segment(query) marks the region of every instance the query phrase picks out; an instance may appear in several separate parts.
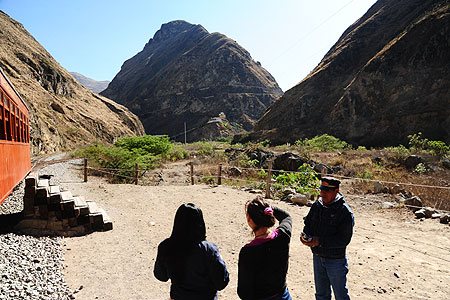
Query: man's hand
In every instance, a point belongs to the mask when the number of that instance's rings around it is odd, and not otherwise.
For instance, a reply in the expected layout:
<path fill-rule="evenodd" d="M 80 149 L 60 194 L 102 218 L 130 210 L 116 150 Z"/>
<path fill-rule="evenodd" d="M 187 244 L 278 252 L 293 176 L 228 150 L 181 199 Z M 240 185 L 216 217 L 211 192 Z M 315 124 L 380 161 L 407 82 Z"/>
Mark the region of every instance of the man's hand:
<path fill-rule="evenodd" d="M 313 236 L 312 240 L 308 242 L 309 241 L 304 240 L 301 236 L 300 238 L 301 242 L 305 245 L 309 247 L 315 247 L 319 245 L 319 240 L 317 236 Z"/>

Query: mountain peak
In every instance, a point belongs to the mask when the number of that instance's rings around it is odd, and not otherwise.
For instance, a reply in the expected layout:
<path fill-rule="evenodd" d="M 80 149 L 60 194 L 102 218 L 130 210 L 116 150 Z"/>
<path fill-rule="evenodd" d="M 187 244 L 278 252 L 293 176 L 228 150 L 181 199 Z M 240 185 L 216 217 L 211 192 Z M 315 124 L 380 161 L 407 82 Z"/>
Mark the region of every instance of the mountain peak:
<path fill-rule="evenodd" d="M 161 28 L 154 34 L 153 39 L 155 41 L 160 41 L 165 40 L 184 32 L 194 29 L 199 29 L 200 31 L 204 31 L 205 33 L 209 33 L 208 32 L 203 26 L 199 25 L 192 24 L 183 20 L 175 20 L 164 24 L 162 24 Z"/>

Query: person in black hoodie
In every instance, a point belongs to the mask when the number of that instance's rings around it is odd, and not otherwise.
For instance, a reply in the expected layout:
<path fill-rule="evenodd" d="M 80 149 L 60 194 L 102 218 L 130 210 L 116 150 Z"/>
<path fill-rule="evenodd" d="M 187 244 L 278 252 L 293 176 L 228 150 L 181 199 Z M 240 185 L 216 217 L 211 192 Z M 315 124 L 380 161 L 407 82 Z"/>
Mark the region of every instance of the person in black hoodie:
<path fill-rule="evenodd" d="M 333 290 L 336 300 L 350 300 L 346 280 L 346 276 L 348 272 L 348 263 L 346 255 L 346 248 L 350 241 L 352 236 L 354 223 L 354 217 L 352 211 L 346 203 L 343 196 L 339 191 L 340 181 L 332 177 L 322 177 L 320 189 L 321 191 L 319 199 L 313 204 L 308 214 L 304 220 L 305 225 L 300 239 L 302 243 L 311 248 L 313 255 L 313 260 L 315 287 L 316 292 L 315 297 L 316 300 L 331 300 L 331 287 Z"/>
<path fill-rule="evenodd" d="M 285 211 L 276 207 L 271 207 L 264 201 L 262 197 L 258 197 L 246 203 L 246 214 L 248 225 L 252 230 L 254 235 L 254 239 L 242 248 L 239 255 L 238 270 L 238 284 L 237 291 L 240 298 L 246 300 L 261 300 L 265 299 L 278 300 L 292 300 L 286 285 L 286 276 L 288 268 L 289 253 L 289 249 L 292 227 L 292 220 L 290 215 Z M 279 222 L 279 226 L 275 229 L 270 229 L 275 223 L 276 218 Z"/>
<path fill-rule="evenodd" d="M 200 208 L 191 203 L 180 205 L 176 213 L 172 232 L 171 236 L 160 243 L 154 268 L 154 276 L 161 281 L 166 281 L 171 280 L 170 297 L 174 300 L 217 300 L 217 291 L 225 288 L 229 281 L 229 274 L 225 264 L 218 252 L 218 247 L 213 243 L 206 241 L 206 230 L 202 212 Z"/>

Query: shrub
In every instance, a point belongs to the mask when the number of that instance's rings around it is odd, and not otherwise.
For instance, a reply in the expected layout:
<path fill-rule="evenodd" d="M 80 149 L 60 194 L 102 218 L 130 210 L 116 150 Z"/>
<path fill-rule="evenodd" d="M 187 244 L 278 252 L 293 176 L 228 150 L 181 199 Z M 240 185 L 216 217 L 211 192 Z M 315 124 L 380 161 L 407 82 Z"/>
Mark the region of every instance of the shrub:
<path fill-rule="evenodd" d="M 135 149 L 141 149 L 143 152 L 156 155 L 161 154 L 165 154 L 171 149 L 173 145 L 169 142 L 169 137 L 165 135 L 163 136 L 158 136 L 144 135 L 146 136 L 130 137 L 125 137 L 118 140 L 114 146 L 126 149 L 132 151 Z"/>
<path fill-rule="evenodd" d="M 335 137 L 327 134 L 322 134 L 324 135 L 313 137 L 315 138 L 309 139 L 299 140 L 295 142 L 296 146 L 304 146 L 309 147 L 313 151 L 335 151 L 347 149 L 351 149 L 350 145 L 344 141 L 342 141 Z"/>
<path fill-rule="evenodd" d="M 439 141 L 428 140 L 428 139 L 422 137 L 422 133 L 420 132 L 417 134 L 410 135 L 408 136 L 409 140 L 409 144 L 412 150 L 421 151 L 429 151 L 430 154 L 435 156 L 439 156 L 441 157 L 450 154 L 450 146 L 448 146 L 445 142 Z"/>
<path fill-rule="evenodd" d="M 307 164 L 303 164 L 303 165 L 299 167 L 298 172 L 280 172 L 280 174 L 274 177 L 276 184 L 275 186 L 282 187 L 291 187 L 295 189 L 299 193 L 307 193 L 318 194 L 319 180 L 315 171 Z"/>

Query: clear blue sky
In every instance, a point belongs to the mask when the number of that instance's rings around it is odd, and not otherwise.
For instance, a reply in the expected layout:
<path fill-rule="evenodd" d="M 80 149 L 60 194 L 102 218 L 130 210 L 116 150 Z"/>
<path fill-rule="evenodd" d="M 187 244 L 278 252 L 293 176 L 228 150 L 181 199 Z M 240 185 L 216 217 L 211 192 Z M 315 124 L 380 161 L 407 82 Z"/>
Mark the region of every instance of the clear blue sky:
<path fill-rule="evenodd" d="M 274 76 L 281 88 L 285 91 L 301 81 L 319 62 L 348 26 L 356 22 L 377 0 L 196 0 L 130 0 L 126 1 L 108 0 L 0 0 L 0 9 L 19 22 L 30 32 L 63 67 L 72 72 L 77 72 L 96 80 L 111 80 L 118 73 L 123 62 L 138 53 L 163 23 L 181 19 L 194 24 L 200 24 L 210 32 L 219 32 L 235 40 L 242 46 Z"/>

